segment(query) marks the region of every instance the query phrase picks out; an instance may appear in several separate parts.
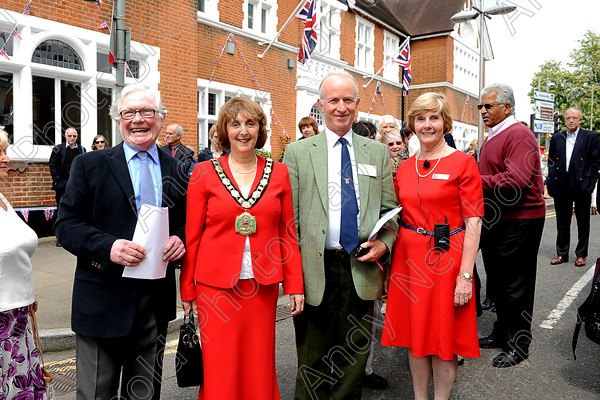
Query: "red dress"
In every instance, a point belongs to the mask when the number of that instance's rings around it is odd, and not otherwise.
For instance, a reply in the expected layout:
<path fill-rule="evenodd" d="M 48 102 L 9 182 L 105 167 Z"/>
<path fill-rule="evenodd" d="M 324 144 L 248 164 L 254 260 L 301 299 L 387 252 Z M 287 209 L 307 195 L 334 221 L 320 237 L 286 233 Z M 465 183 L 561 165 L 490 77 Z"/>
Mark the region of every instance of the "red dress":
<path fill-rule="evenodd" d="M 446 251 L 434 250 L 434 238 L 402 227 L 394 246 L 385 323 L 381 344 L 388 346 L 401 346 L 410 348 L 414 357 L 436 355 L 445 360 L 452 360 L 453 356 L 480 357 L 476 319 L 475 296 L 464 306 L 455 308 L 453 303 L 456 281 L 460 268 L 465 230 L 450 237 L 450 249 Z M 420 227 L 433 232 L 435 223 L 444 223 L 446 216 L 451 231 L 462 226 L 464 217 L 483 216 L 483 198 L 481 182 L 476 163 L 472 156 L 456 151 L 440 160 L 436 167 L 437 160 L 430 161 L 433 172 L 424 178 L 419 178 L 416 173 L 414 156 L 400 164 L 395 179 L 396 192 L 399 203 L 403 206 L 402 222 L 413 227 Z M 423 175 L 432 170 L 423 168 L 420 160 L 419 173 Z"/>

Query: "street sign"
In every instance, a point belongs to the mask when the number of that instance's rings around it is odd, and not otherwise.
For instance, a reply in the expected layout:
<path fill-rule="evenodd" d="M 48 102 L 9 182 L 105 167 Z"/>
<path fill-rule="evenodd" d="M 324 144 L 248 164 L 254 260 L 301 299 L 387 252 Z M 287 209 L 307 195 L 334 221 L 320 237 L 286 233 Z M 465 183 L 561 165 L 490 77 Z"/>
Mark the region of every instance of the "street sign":
<path fill-rule="evenodd" d="M 555 96 L 554 94 L 547 92 L 538 91 L 534 91 L 534 99 L 539 100 L 543 100 L 551 102 L 554 102 Z"/>
<path fill-rule="evenodd" d="M 535 119 L 551 120 L 553 119 L 554 105 L 552 102 L 543 101 L 539 100 L 536 100 L 535 105 Z"/>
<path fill-rule="evenodd" d="M 536 133 L 550 133 L 550 134 L 554 133 L 554 125 L 553 121 L 549 120 L 545 120 L 535 119 L 534 122 L 534 127 L 533 132 Z"/>

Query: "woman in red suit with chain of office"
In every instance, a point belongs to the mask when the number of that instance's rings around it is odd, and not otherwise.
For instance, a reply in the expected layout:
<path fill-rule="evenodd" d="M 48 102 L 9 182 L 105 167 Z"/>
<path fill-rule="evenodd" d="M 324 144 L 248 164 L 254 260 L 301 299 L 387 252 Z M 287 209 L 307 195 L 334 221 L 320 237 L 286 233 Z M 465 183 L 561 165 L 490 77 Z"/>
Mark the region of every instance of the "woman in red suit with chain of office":
<path fill-rule="evenodd" d="M 248 99 L 236 97 L 228 101 L 219 112 L 217 131 L 221 148 L 232 150 L 227 155 L 197 164 L 191 176 L 187 195 L 186 252 L 181 277 L 181 297 L 186 316 L 192 308 L 198 315 L 203 352 L 204 383 L 199 392 L 199 398 L 208 400 L 279 399 L 275 362 L 275 315 L 279 289 L 279 282 L 283 282 L 284 293 L 289 294 L 292 315 L 297 315 L 303 310 L 304 302 L 301 260 L 297 241 L 289 175 L 285 165 L 256 155 L 255 148 L 261 148 L 267 140 L 265 115 L 258 104 Z"/>

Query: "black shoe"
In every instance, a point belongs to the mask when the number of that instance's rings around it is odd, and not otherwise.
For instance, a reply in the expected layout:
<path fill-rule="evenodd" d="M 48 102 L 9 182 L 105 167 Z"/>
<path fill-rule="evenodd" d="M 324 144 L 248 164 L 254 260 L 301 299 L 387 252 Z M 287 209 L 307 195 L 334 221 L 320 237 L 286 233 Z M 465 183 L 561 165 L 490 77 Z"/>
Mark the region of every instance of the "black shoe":
<path fill-rule="evenodd" d="M 481 309 L 483 310 L 487 310 L 493 307 L 494 306 L 494 302 L 491 299 L 487 298 L 486 298 L 484 302 L 481 305 Z"/>
<path fill-rule="evenodd" d="M 486 337 L 479 338 L 479 347 L 482 348 L 502 348 L 504 344 L 500 341 L 492 334 Z"/>
<path fill-rule="evenodd" d="M 496 313 L 497 311 L 496 307 L 495 306 L 491 308 L 491 312 Z"/>
<path fill-rule="evenodd" d="M 500 353 L 499 355 L 495 357 L 492 363 L 493 366 L 499 368 L 505 368 L 515 366 L 523 361 L 528 358 L 528 353 L 520 349 L 510 349 L 509 351 Z"/>
<path fill-rule="evenodd" d="M 388 388 L 388 381 L 384 378 L 374 373 L 372 373 L 369 375 L 364 376 L 363 385 L 364 387 L 377 390 L 383 390 Z"/>
<path fill-rule="evenodd" d="M 58 241 L 56 243 L 56 247 L 62 247 L 62 246 Z"/>

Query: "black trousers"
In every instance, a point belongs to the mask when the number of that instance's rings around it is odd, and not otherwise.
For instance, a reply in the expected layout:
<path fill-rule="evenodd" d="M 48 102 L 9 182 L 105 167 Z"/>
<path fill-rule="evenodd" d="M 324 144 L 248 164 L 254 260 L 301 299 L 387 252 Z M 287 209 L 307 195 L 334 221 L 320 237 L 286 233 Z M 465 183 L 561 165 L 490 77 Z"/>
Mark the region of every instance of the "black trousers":
<path fill-rule="evenodd" d="M 497 313 L 497 321 L 494 325 L 493 335 L 502 343 L 505 351 L 514 348 L 527 353 L 532 339 L 531 332 L 531 324 L 533 311 L 537 264 L 537 259 L 545 218 L 502 220 L 491 226 L 482 228 L 482 255 L 486 270 L 488 274 L 487 278 L 494 290 Z"/>
<path fill-rule="evenodd" d="M 570 233 L 573 202 L 575 205 L 575 213 L 578 231 L 578 242 L 575 251 L 576 257 L 587 257 L 588 253 L 588 249 L 590 228 L 590 219 L 591 197 L 592 193 L 573 189 L 561 191 L 554 199 L 557 223 L 557 236 L 556 243 L 557 255 L 569 259 L 570 237 Z"/>
<path fill-rule="evenodd" d="M 370 349 L 373 301 L 366 301 L 359 298 L 354 287 L 348 254 L 338 255 L 330 251 L 325 251 L 325 269 L 326 281 L 324 297 L 319 306 L 305 305 L 304 311 L 294 318 L 294 323 L 298 356 L 298 371 L 294 399 L 299 400 L 353 400 L 361 398 L 364 372 Z"/>

